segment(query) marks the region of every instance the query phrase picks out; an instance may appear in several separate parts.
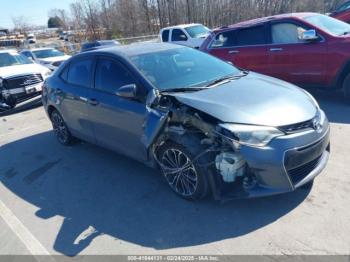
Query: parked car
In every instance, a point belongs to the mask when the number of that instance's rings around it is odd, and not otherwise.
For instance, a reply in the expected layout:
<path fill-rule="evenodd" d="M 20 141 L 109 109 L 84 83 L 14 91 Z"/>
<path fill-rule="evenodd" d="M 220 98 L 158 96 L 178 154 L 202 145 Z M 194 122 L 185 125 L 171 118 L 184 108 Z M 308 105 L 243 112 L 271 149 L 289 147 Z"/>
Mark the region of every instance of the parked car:
<path fill-rule="evenodd" d="M 95 40 L 97 41 L 90 42 L 86 42 L 82 44 L 81 49 L 80 51 L 82 52 L 89 51 L 94 49 L 107 47 L 112 46 L 120 45 L 120 43 L 118 41 L 114 40 Z"/>
<path fill-rule="evenodd" d="M 64 32 L 60 32 L 59 35 L 59 40 L 65 40 L 65 38 L 67 34 L 67 32 L 63 31 Z"/>
<path fill-rule="evenodd" d="M 161 42 L 168 42 L 181 45 L 188 46 L 194 48 L 199 48 L 207 36 L 209 35 L 210 31 L 209 29 L 201 24 L 183 24 L 185 25 L 180 25 L 163 28 L 160 32 L 160 38 Z"/>
<path fill-rule="evenodd" d="M 199 49 L 203 51 L 230 62 L 239 67 L 254 71 L 288 81 L 303 87 L 315 87 L 327 89 L 343 88 L 346 97 L 350 102 L 350 25 L 328 16 L 314 13 L 294 13 L 262 18 L 244 22 L 214 30 Z"/>
<path fill-rule="evenodd" d="M 27 39 L 27 40 L 29 44 L 33 44 L 36 43 L 36 38 L 34 34 L 32 33 L 30 34 L 28 34 Z"/>
<path fill-rule="evenodd" d="M 342 21 L 347 22 L 345 23 L 350 23 L 350 1 L 348 1 L 343 4 L 337 7 L 330 15 L 331 16 Z"/>
<path fill-rule="evenodd" d="M 221 60 L 192 48 L 162 43 L 144 43 L 125 46 L 118 46 L 81 53 L 71 58 L 46 81 L 43 90 L 43 103 L 59 142 L 66 145 L 72 142 L 74 137 L 114 150 L 154 167 L 159 167 L 171 189 L 185 199 L 199 199 L 212 192 L 217 199 L 236 197 L 256 197 L 292 191 L 303 186 L 309 186 L 326 165 L 329 154 L 329 123 L 324 113 L 310 94 L 289 83 L 259 74 L 241 70 Z"/>
<path fill-rule="evenodd" d="M 19 54 L 14 50 L 0 50 L 0 107 L 7 109 L 15 107 L 17 103 L 21 102 L 36 96 L 41 93 L 43 81 L 50 75 L 51 71 L 40 65 L 34 63 L 24 56 Z"/>
<path fill-rule="evenodd" d="M 71 57 L 71 56 L 67 55 L 60 51 L 54 48 L 34 48 L 36 49 L 23 50 L 22 49 L 21 54 L 32 60 L 37 63 L 41 64 L 46 67 L 53 71 L 59 67 L 62 63 Z"/>

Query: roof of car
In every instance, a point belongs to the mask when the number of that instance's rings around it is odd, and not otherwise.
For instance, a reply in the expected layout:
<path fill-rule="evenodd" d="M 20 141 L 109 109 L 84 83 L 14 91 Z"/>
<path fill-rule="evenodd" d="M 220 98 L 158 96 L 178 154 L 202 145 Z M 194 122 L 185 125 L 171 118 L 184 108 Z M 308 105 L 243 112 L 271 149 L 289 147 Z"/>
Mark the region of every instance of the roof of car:
<path fill-rule="evenodd" d="M 220 31 L 227 28 L 228 29 L 245 27 L 249 27 L 271 21 L 283 19 L 293 18 L 302 19 L 308 16 L 317 14 L 318 13 L 305 12 L 302 12 L 298 13 L 290 13 L 277 15 L 254 19 L 241 22 L 235 24 L 214 29 L 214 33 L 216 31 Z"/>
<path fill-rule="evenodd" d="M 105 47 L 105 48 L 96 49 L 91 51 L 83 52 L 86 53 L 107 53 L 116 54 L 122 56 L 127 56 L 127 57 L 131 56 L 144 54 L 156 52 L 169 50 L 181 48 L 186 48 L 186 47 L 178 45 L 166 43 L 158 43 L 142 42 L 140 43 L 136 43 L 127 45 L 123 45 L 117 46 L 119 45 Z"/>
<path fill-rule="evenodd" d="M 193 26 L 201 25 L 203 24 L 194 23 L 190 23 L 192 24 L 183 24 L 171 26 L 163 28 L 162 29 L 161 31 L 167 29 L 180 28 L 182 29 Z"/>

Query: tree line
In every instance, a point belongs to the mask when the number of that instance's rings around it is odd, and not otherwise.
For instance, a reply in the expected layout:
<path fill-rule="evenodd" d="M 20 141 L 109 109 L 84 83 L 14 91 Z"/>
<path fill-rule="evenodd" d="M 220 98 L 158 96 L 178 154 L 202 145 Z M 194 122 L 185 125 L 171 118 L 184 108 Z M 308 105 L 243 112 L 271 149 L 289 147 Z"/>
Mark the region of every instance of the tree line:
<path fill-rule="evenodd" d="M 344 2 L 344 0 L 75 0 L 70 6 L 70 10 L 55 9 L 50 11 L 49 16 L 51 20 L 51 27 L 58 25 L 66 30 L 70 29 L 74 30 L 83 29 L 91 39 L 128 37 L 152 34 L 158 33 L 160 28 L 172 25 L 186 23 L 201 23 L 206 25 L 211 28 L 231 24 L 249 19 L 273 15 L 282 13 L 311 11 L 313 12 L 326 13 L 332 11 L 335 7 Z"/>

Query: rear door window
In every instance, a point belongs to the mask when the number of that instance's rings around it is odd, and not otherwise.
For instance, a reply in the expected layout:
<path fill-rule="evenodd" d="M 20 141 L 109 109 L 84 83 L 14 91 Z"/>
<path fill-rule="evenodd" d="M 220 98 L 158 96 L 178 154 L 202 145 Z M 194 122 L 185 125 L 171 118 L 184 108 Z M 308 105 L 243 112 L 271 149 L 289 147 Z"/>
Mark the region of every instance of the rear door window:
<path fill-rule="evenodd" d="M 85 58 L 83 59 L 75 60 L 70 63 L 69 68 L 67 79 L 68 83 L 80 86 L 86 87 L 90 87 L 91 85 L 92 73 L 93 59 L 91 58 Z"/>
<path fill-rule="evenodd" d="M 261 25 L 262 26 L 258 26 L 247 28 L 241 29 L 237 31 L 236 44 L 236 46 L 245 46 L 260 45 L 267 44 L 265 30 L 265 26 Z"/>
<path fill-rule="evenodd" d="M 162 42 L 168 42 L 169 40 L 169 30 L 164 30 L 162 33 Z"/>

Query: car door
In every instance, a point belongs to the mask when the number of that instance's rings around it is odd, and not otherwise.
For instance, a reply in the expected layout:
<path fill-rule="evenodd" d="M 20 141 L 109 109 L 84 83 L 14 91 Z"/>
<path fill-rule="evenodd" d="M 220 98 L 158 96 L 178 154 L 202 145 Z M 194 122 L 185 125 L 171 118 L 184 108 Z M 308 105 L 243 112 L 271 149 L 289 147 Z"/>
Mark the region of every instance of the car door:
<path fill-rule="evenodd" d="M 146 107 L 144 103 L 134 99 L 119 97 L 116 93 L 119 87 L 131 84 L 137 84 L 140 91 L 141 87 L 136 79 L 124 65 L 114 58 L 106 57 L 99 57 L 96 64 L 94 88 L 90 90 L 89 101 L 90 101 L 89 110 L 89 115 L 93 123 L 94 132 L 97 143 L 103 146 L 127 155 L 136 159 L 145 160 L 147 156 L 145 146 L 142 144 L 141 139 L 143 132 L 143 123 L 146 112 Z"/>
<path fill-rule="evenodd" d="M 252 27 L 225 31 L 217 35 L 211 45 L 209 53 L 222 59 L 230 62 L 239 67 L 264 74 L 267 72 L 268 58 L 268 50 L 266 32 L 265 24 Z"/>
<path fill-rule="evenodd" d="M 171 42 L 175 44 L 186 45 L 188 45 L 188 37 L 185 32 L 181 29 L 175 29 L 177 28 L 173 29 L 172 28 L 171 35 Z"/>
<path fill-rule="evenodd" d="M 269 50 L 269 71 L 267 74 L 293 83 L 298 85 L 307 86 L 313 86 L 322 85 L 324 82 L 326 73 L 327 43 L 321 35 L 318 40 L 308 41 L 301 40 L 302 33 L 310 28 L 300 23 L 296 23 L 292 21 L 281 21 L 272 23 L 270 28 L 271 42 Z"/>
<path fill-rule="evenodd" d="M 93 75 L 94 57 L 88 56 L 90 57 L 79 58 L 72 61 L 66 66 L 60 75 L 61 80 L 54 91 L 60 111 L 68 126 L 73 135 L 88 141 L 95 142 L 91 122 L 88 115 L 88 106 L 87 106 L 89 90 L 91 88 Z"/>

